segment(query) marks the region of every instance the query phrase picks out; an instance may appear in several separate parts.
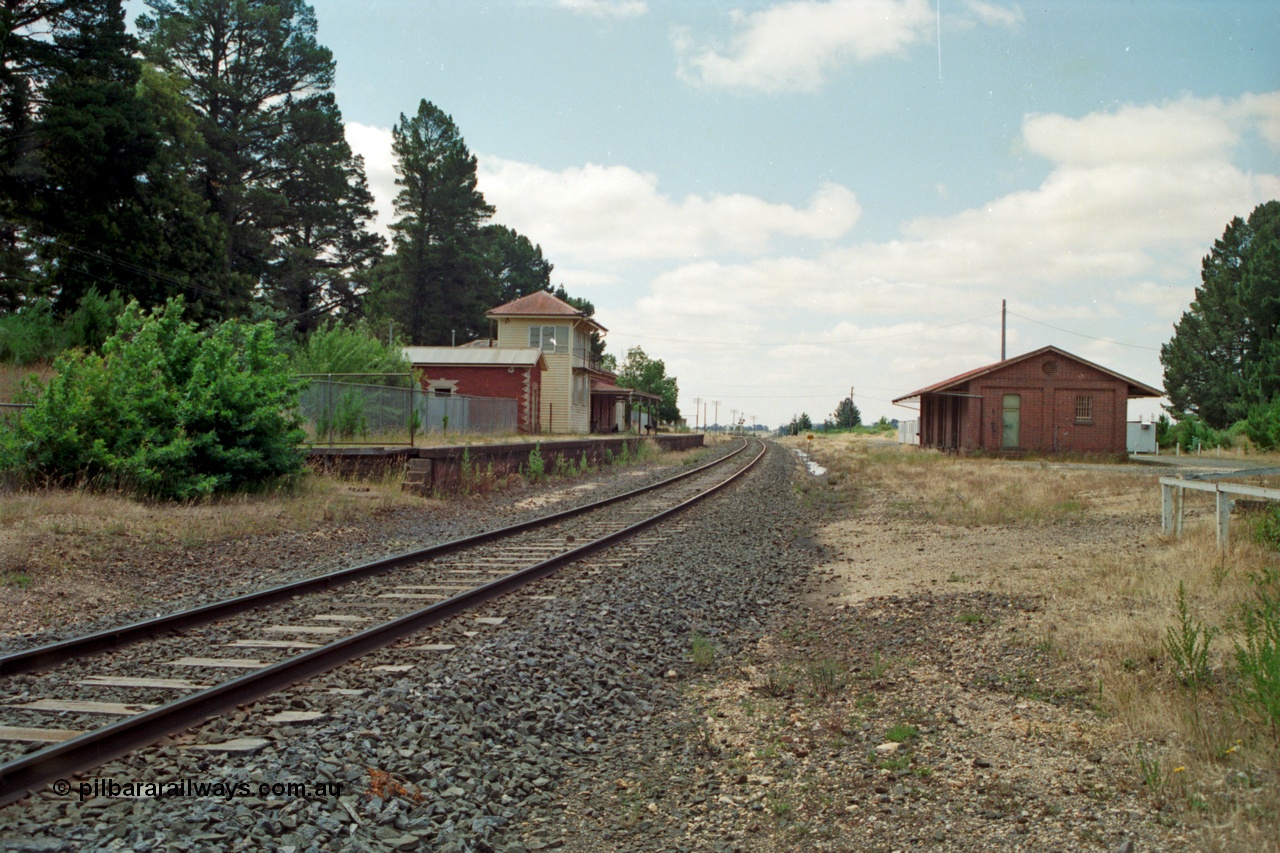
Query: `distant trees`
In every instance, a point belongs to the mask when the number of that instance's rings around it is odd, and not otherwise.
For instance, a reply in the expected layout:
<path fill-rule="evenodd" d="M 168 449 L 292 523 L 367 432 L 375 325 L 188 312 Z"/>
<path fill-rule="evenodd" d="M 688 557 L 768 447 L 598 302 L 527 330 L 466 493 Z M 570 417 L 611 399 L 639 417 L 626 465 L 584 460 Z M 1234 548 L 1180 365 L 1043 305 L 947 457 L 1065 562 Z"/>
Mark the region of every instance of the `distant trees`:
<path fill-rule="evenodd" d="M 619 387 L 631 388 L 661 397 L 658 409 L 658 418 L 663 421 L 672 422 L 679 420 L 680 415 L 678 405 L 678 383 L 675 376 L 667 376 L 665 364 L 661 359 L 651 359 L 639 346 L 629 349 L 617 375 L 617 383 Z"/>
<path fill-rule="evenodd" d="M 790 435 L 797 435 L 804 431 L 813 430 L 813 424 L 810 416 L 806 413 L 801 413 L 800 415 L 794 416 L 786 428 L 786 432 Z"/>
<path fill-rule="evenodd" d="M 858 408 L 851 397 L 841 400 L 832 416 L 836 427 L 850 429 L 861 425 L 861 416 Z"/>
<path fill-rule="evenodd" d="M 1250 411 L 1269 404 L 1280 389 L 1280 201 L 1270 201 L 1255 208 L 1246 221 L 1236 216 L 1202 262 L 1201 286 L 1196 288 L 1194 301 L 1176 325 L 1172 339 L 1161 348 L 1165 388 L 1173 412 L 1194 415 L 1213 428 L 1222 429 L 1248 416 Z"/>

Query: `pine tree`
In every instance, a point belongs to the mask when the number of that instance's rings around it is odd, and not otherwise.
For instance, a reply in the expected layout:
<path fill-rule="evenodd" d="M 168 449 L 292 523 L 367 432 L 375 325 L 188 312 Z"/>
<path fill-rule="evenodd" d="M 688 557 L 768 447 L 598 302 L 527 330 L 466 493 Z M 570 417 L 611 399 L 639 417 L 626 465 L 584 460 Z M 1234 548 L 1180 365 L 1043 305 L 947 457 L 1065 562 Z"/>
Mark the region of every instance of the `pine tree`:
<path fill-rule="evenodd" d="M 369 202 L 361 165 L 340 137 L 341 119 L 330 96 L 335 66 L 330 51 L 317 43 L 314 11 L 301 0 L 147 0 L 152 13 L 139 19 L 146 56 L 166 73 L 181 81 L 196 117 L 204 146 L 198 159 L 200 190 L 225 228 L 223 272 L 275 296 L 305 329 L 334 293 L 349 286 L 340 279 L 365 265 L 376 242 L 361 233 Z"/>
<path fill-rule="evenodd" d="M 392 133 L 399 191 L 394 202 L 398 220 L 392 224 L 394 253 L 383 268 L 375 298 L 376 312 L 405 324 L 408 341 L 421 345 L 446 345 L 456 338 L 466 341 L 483 333 L 486 325 L 484 313 L 496 303 L 497 288 L 486 268 L 485 244 L 480 228 L 494 213 L 477 188 L 477 159 L 470 153 L 450 116 L 424 99 L 412 119 L 402 114 Z"/>
<path fill-rule="evenodd" d="M 1195 299 L 1175 327 L 1174 337 L 1161 348 L 1165 387 L 1173 412 L 1194 414 L 1213 428 L 1222 429 L 1247 416 L 1251 407 L 1269 402 L 1280 390 L 1280 201 L 1270 201 L 1255 208 L 1246 221 L 1236 216 L 1202 262 L 1202 285 L 1195 290 Z"/>
<path fill-rule="evenodd" d="M 279 149 L 282 177 L 276 188 L 287 204 L 276 230 L 280 240 L 279 253 L 267 278 L 271 297 L 301 337 L 321 325 L 324 317 L 337 309 L 349 312 L 356 308 L 363 290 L 360 278 L 382 254 L 385 241 L 365 228 L 372 215 L 372 196 L 367 187 L 362 160 L 353 154 L 345 138 L 341 116 L 331 94 L 327 93 L 297 103 L 291 112 Z"/>

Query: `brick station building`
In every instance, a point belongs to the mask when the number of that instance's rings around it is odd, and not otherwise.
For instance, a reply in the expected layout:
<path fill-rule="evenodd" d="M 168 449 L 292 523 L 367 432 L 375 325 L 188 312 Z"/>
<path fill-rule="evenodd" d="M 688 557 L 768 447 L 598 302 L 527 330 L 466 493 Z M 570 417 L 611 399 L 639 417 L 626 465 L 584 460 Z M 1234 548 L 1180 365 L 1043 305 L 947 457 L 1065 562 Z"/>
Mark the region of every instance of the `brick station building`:
<path fill-rule="evenodd" d="M 958 453 L 1078 453 L 1125 454 L 1128 399 L 1161 396 L 1163 392 L 1051 345 L 1032 352 L 972 370 L 897 398 L 894 403 L 919 400 L 919 445 Z"/>

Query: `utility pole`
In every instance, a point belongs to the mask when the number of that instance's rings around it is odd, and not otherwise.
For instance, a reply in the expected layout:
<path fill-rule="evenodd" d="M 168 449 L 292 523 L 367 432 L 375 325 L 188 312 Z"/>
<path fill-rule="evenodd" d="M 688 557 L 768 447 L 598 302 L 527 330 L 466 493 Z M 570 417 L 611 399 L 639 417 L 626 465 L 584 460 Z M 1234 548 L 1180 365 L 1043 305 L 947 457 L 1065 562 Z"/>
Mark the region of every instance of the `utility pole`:
<path fill-rule="evenodd" d="M 701 403 L 701 398 L 695 398 L 695 432 L 698 427 L 698 419 L 699 411 Z"/>
<path fill-rule="evenodd" d="M 1007 304 L 1006 300 L 1002 299 L 1001 341 L 1000 361 L 1006 360 L 1006 326 Z"/>
<path fill-rule="evenodd" d="M 717 400 L 718 401 L 714 401 L 715 413 L 715 420 L 717 424 L 718 431 L 719 431 L 718 414 L 718 408 L 721 402 Z"/>

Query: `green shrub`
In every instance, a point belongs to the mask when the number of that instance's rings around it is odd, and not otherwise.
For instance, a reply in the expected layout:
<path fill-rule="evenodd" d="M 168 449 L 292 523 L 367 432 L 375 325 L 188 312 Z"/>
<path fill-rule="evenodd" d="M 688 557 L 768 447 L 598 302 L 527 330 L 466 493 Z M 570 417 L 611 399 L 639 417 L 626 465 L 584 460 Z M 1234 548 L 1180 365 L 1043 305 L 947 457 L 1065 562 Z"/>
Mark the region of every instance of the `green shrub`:
<path fill-rule="evenodd" d="M 1271 450 L 1280 445 L 1280 395 L 1276 395 L 1269 403 L 1256 405 L 1250 408 L 1248 416 L 1244 422 L 1244 432 L 1255 446 L 1262 450 Z"/>
<path fill-rule="evenodd" d="M 1273 505 L 1268 505 L 1264 511 L 1257 514 L 1253 524 L 1252 533 L 1254 540 L 1260 544 L 1273 550 L 1280 550 L 1280 507 Z"/>
<path fill-rule="evenodd" d="M 362 325 L 346 326 L 334 324 L 313 332 L 293 357 L 293 370 L 299 374 L 396 374 L 395 378 L 387 377 L 391 385 L 402 386 L 405 380 L 399 378 L 410 373 L 410 364 L 400 348 L 387 345 L 386 341 Z M 369 375 L 360 380 L 369 384 L 378 384 L 377 377 Z"/>
<path fill-rule="evenodd" d="M 1196 416 L 1191 414 L 1184 414 L 1178 421 L 1163 428 L 1158 424 L 1157 429 L 1157 438 L 1161 446 L 1168 447 L 1178 445 L 1187 451 L 1220 447 L 1227 448 L 1233 446 L 1232 437 L 1229 431 L 1212 429 Z"/>
<path fill-rule="evenodd" d="M 1194 619 L 1190 614 L 1186 601 L 1184 584 L 1180 582 L 1178 587 L 1177 608 L 1179 620 L 1178 627 L 1167 627 L 1164 645 L 1174 664 L 1175 674 L 1183 686 L 1193 690 L 1209 686 L 1211 679 L 1211 672 L 1208 659 L 1210 645 L 1218 632 L 1216 628 L 1205 626 Z"/>
<path fill-rule="evenodd" d="M 15 426 L 0 432 L 0 462 L 30 483 L 45 482 L 119 488 L 145 496 L 166 499 L 189 499 L 253 486 L 301 471 L 304 459 L 297 409 L 297 385 L 290 381 L 287 362 L 279 352 L 271 324 L 244 325 L 230 320 L 204 333 L 183 319 L 181 299 L 145 314 L 133 301 L 119 318 L 117 331 L 105 340 L 100 355 L 78 350 L 65 351 L 55 362 L 56 375 L 45 385 L 29 380 L 22 397 L 34 405 Z"/>
<path fill-rule="evenodd" d="M 39 300 L 26 305 L 20 311 L 0 317 L 0 360 L 23 365 L 54 358 L 62 348 L 62 338 L 59 327 L 53 315 L 52 305 L 48 301 Z"/>
<path fill-rule="evenodd" d="M 1270 727 L 1273 738 L 1280 732 L 1280 571 L 1272 566 L 1250 577 L 1255 593 L 1254 599 L 1243 606 L 1241 616 L 1241 640 L 1235 641 L 1235 656 L 1238 679 L 1235 699 L 1237 706 L 1243 713 L 1257 716 Z"/>
<path fill-rule="evenodd" d="M 535 448 L 530 453 L 528 459 L 528 467 L 526 471 L 526 476 L 531 483 L 536 483 L 545 478 L 545 462 L 540 451 L 540 444 L 535 444 Z"/>
<path fill-rule="evenodd" d="M 0 317 L 0 361 L 22 364 L 53 360 L 62 350 L 73 347 L 99 351 L 107 338 L 115 331 L 117 320 L 124 309 L 124 300 L 115 292 L 104 298 L 92 288 L 85 294 L 76 310 L 60 322 L 55 318 L 51 303 L 46 300 L 36 300 L 25 306 L 19 311 Z"/>

